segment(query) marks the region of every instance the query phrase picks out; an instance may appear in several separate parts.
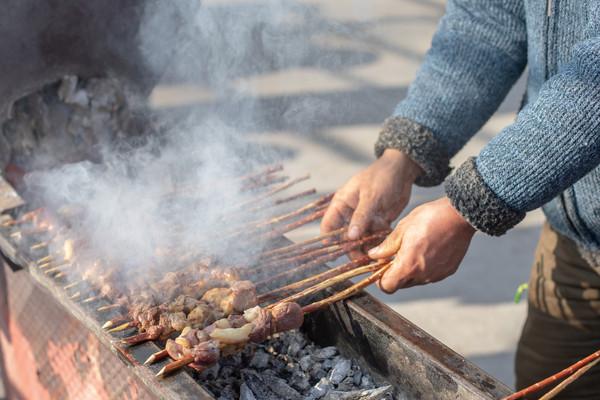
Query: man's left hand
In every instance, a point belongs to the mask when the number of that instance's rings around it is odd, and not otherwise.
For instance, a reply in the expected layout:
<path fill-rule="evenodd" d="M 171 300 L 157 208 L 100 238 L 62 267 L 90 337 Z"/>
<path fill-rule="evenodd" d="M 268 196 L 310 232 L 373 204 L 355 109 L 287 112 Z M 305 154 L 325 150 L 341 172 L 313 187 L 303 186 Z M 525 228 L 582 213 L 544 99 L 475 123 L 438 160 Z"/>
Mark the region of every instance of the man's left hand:
<path fill-rule="evenodd" d="M 453 274 L 457 269 L 467 250 L 475 230 L 458 212 L 451 204 L 449 198 L 443 198 L 438 200 L 427 203 L 416 208 L 397 224 L 394 230 L 383 243 L 369 252 L 370 258 L 381 259 L 396 255 L 392 266 L 382 277 L 379 283 L 380 289 L 387 293 L 392 293 L 399 289 L 439 281 Z"/>

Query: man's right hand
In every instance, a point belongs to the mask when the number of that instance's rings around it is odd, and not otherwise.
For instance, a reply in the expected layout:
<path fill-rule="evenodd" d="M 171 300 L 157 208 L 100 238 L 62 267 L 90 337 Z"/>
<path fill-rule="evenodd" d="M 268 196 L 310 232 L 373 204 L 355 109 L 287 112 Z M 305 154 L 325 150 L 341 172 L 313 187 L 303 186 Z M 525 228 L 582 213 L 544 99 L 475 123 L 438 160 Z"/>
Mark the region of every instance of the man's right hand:
<path fill-rule="evenodd" d="M 323 234 L 348 225 L 348 238 L 352 240 L 362 237 L 365 233 L 389 228 L 391 223 L 397 218 L 409 201 L 412 184 L 423 171 L 418 165 L 402 152 L 392 149 L 387 149 L 380 158 L 363 171 L 354 176 L 340 189 L 336 193 L 321 223 L 321 230 Z"/>

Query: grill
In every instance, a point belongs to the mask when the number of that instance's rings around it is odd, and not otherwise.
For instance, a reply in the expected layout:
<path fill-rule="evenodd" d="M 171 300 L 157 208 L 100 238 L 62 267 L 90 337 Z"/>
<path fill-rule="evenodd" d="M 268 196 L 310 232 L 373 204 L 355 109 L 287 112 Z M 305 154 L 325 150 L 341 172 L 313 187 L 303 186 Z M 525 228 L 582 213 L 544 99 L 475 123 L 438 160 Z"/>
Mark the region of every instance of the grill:
<path fill-rule="evenodd" d="M 214 398 L 188 370 L 159 380 L 154 375 L 163 365 L 142 366 L 147 356 L 161 349 L 154 343 L 149 342 L 126 349 L 116 343 L 118 339 L 101 329 L 101 323 L 106 317 L 98 314 L 95 308 L 70 299 L 61 287 L 37 268 L 34 261 L 15 248 L 4 231 L 0 238 L 0 248 L 5 260 L 1 277 L 3 321 L 2 344 L 6 374 L 10 393 L 23 398 L 194 398 L 209 399 Z M 391 383 L 396 393 L 408 398 L 465 399 L 491 399 L 501 397 L 510 393 L 506 387 L 368 294 L 361 294 L 311 315 L 306 319 L 301 331 L 320 346 L 336 346 L 344 356 L 354 358 L 377 379 Z M 6 212 L 22 203 L 10 186 L 3 181 L 0 195 L 2 211 Z M 285 244 L 286 238 L 274 240 L 274 244 Z"/>
<path fill-rule="evenodd" d="M 2 357 L 4 378 L 9 396 L 16 398 L 54 399 L 156 399 L 208 399 L 217 398 L 208 389 L 213 380 L 188 368 L 160 379 L 154 376 L 168 361 L 145 366 L 143 362 L 165 344 L 151 341 L 125 348 L 120 341 L 125 333 L 113 335 L 101 328 L 108 315 L 99 311 L 97 303 L 77 300 L 42 269 L 30 248 L 17 245 L 10 229 L 0 228 L 0 250 L 3 260 L 0 275 L 0 353 Z M 10 103 L 68 75 L 89 79 L 110 75 L 134 91 L 147 95 L 172 55 L 173 44 L 183 39 L 185 19 L 193 14 L 198 2 L 179 2 L 167 12 L 172 26 L 160 26 L 162 42 L 154 45 L 164 53 L 154 53 L 150 63 L 140 49 L 138 32 L 142 19 L 152 14 L 152 2 L 133 0 L 97 3 L 78 0 L 67 0 L 50 6 L 36 0 L 10 1 L 11 14 L 1 25 L 0 53 L 9 55 L 0 61 L 0 117 L 9 115 Z M 356 360 L 364 376 L 371 375 L 381 388 L 391 384 L 395 399 L 494 399 L 510 394 L 506 387 L 365 292 L 361 292 L 350 299 L 338 302 L 306 316 L 300 332 L 323 351 L 335 346 L 343 358 Z M 28 206 L 7 182 L 0 178 L 0 224 L 21 216 Z M 74 109 L 80 106 L 77 78 L 65 79 L 58 90 L 64 94 L 58 97 Z M 343 249 L 302 262 L 310 264 L 310 274 L 328 269 L 323 263 L 346 253 L 348 249 Z M 283 230 L 269 237 L 268 247 L 276 248 L 287 244 Z M 341 291 L 350 286 L 348 282 L 340 284 L 317 296 L 312 301 Z M 99 104 L 107 116 L 123 104 L 110 102 L 110 107 Z M 138 122 L 133 116 L 115 125 L 131 127 Z M 95 85 L 101 100 L 113 89 Z M 245 370 L 250 362 L 242 358 L 233 368 Z M 372 392 L 370 397 L 355 395 L 350 398 L 385 398 Z M 0 154 L 0 162 L 5 165 L 12 160 L 4 154 Z M 19 161 L 26 165 L 28 152 L 25 148 Z M 312 216 L 321 216 L 323 204 L 319 204 Z M 297 195 L 303 197 L 315 193 L 308 191 Z M 288 398 L 281 394 L 267 398 Z M 103 124 L 94 127 L 104 131 Z M 15 177 L 23 172 L 15 169 Z M 146 125 L 138 131 L 146 132 Z M 0 143 L 0 151 L 7 147 Z"/>

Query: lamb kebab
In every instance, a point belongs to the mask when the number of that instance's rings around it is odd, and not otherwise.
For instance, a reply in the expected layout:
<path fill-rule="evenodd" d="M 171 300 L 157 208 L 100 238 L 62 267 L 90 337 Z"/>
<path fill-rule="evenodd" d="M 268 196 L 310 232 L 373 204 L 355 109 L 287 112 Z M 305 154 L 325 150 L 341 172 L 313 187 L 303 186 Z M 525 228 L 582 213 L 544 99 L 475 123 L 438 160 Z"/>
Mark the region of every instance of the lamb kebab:
<path fill-rule="evenodd" d="M 249 308 L 254 307 L 257 303 L 257 298 L 253 283 L 246 281 L 239 281 L 233 283 L 230 287 L 214 288 L 209 290 L 199 299 L 185 295 L 178 296 L 174 301 L 149 308 L 142 306 L 131 311 L 132 320 L 130 324 L 138 328 L 139 334 L 122 339 L 122 343 L 131 345 L 150 340 L 165 339 L 175 332 L 180 332 L 185 328 L 203 328 L 216 320 L 236 313 L 240 313 Z"/>
<path fill-rule="evenodd" d="M 202 328 L 220 317 L 234 316 L 256 305 L 261 301 L 262 297 L 257 297 L 255 286 L 249 281 L 234 282 L 229 288 L 215 288 L 210 290 L 197 302 L 190 300 L 187 316 L 183 299 L 177 298 L 176 309 L 170 304 L 152 308 L 136 317 L 135 322 L 142 333 L 126 338 L 121 342 L 129 345 L 136 344 L 147 340 L 164 339 L 175 332 L 191 328 Z M 292 295 L 282 301 L 296 300 L 339 283 L 356 276 L 373 271 L 381 267 L 380 263 L 368 264 L 369 260 L 365 258 L 359 261 L 353 261 L 340 268 L 332 269 L 333 274 L 318 274 L 308 280 L 303 280 L 294 288 L 301 289 L 308 283 L 314 285 L 294 294 L 289 285 L 280 293 Z M 127 326 L 133 325 L 130 320 Z"/>
<path fill-rule="evenodd" d="M 169 272 L 159 281 L 131 291 L 127 294 L 116 298 L 116 304 L 128 310 L 127 315 L 119 317 L 108 322 L 104 327 L 109 328 L 117 321 L 128 322 L 113 331 L 126 329 L 130 327 L 137 326 L 141 323 L 140 316 L 145 315 L 145 319 L 152 321 L 160 316 L 160 310 L 169 310 L 173 307 L 168 304 L 183 296 L 196 300 L 204 296 L 211 300 L 215 300 L 214 289 L 226 297 L 225 291 L 232 291 L 231 286 L 239 287 L 243 285 L 233 285 L 240 281 L 238 273 L 233 269 L 217 269 L 207 270 L 202 265 L 198 268 L 191 268 L 181 271 Z"/>
<path fill-rule="evenodd" d="M 174 272 L 169 273 L 159 283 L 158 293 L 170 293 L 175 289 L 176 294 L 167 296 L 167 301 L 174 299 L 176 295 L 182 293 L 199 299 L 203 294 L 200 289 L 206 290 L 219 287 L 225 288 L 231 283 L 240 280 L 240 275 L 249 271 L 240 269 L 239 272 L 234 269 L 220 269 L 216 267 L 202 280 L 198 280 L 193 284 L 189 284 L 197 278 L 191 278 L 184 273 Z M 317 257 L 307 263 L 298 265 L 293 268 L 286 271 L 285 277 L 293 277 L 305 272 L 312 266 L 319 266 L 323 263 L 339 257 L 341 255 L 339 252 L 335 254 L 325 254 L 320 257 Z M 374 240 L 379 239 L 383 236 L 380 232 L 369 237 L 355 241 L 349 241 L 343 251 L 346 252 L 366 243 L 370 243 Z M 140 304 L 139 298 L 149 298 L 148 293 L 142 292 L 141 294 L 135 293 L 128 297 L 122 302 L 123 307 L 127 308 L 127 300 L 129 304 Z M 277 273 L 274 280 L 269 281 L 268 279 L 260 282 L 260 288 L 267 287 L 269 283 L 276 283 L 283 276 Z M 145 301 L 148 309 L 159 304 L 155 301 Z M 256 269 L 250 269 L 250 275 L 256 275 Z M 110 322 L 108 328 L 115 324 Z M 122 328 L 128 328 L 130 325 L 126 325 Z M 157 285 L 151 285 L 152 289 Z M 113 308 L 113 304 L 109 307 Z"/>
<path fill-rule="evenodd" d="M 172 358 L 176 360 L 160 370 L 157 376 L 161 376 L 177 370 L 186 365 L 190 365 L 196 369 L 202 370 L 219 361 L 221 357 L 241 351 L 249 343 L 259 343 L 264 341 L 269 337 L 277 333 L 300 328 L 304 320 L 304 314 L 313 312 L 349 297 L 378 280 L 392 266 L 391 262 L 383 263 L 379 262 L 372 265 L 374 273 L 357 283 L 344 290 L 324 299 L 302 307 L 298 303 L 284 300 L 265 308 L 257 306 L 244 312 L 241 316 L 232 316 L 217 321 L 206 328 L 199 330 L 191 329 L 185 329 L 176 340 L 168 340 L 164 351 Z"/>
<path fill-rule="evenodd" d="M 109 321 L 108 328 L 118 322 L 126 322 L 116 328 L 110 330 L 111 332 L 123 330 L 136 326 L 141 333 L 122 340 L 126 344 L 135 344 L 145 340 L 163 339 L 177 331 L 181 331 L 183 326 L 188 327 L 195 327 L 212 322 L 211 316 L 217 315 L 226 316 L 245 310 L 254 304 L 258 304 L 255 285 L 248 281 L 240 281 L 229 280 L 229 287 L 220 287 L 209 290 L 201 297 L 197 294 L 189 300 L 190 306 L 185 307 L 181 305 L 183 301 L 181 297 L 176 299 L 175 309 L 171 303 L 159 305 L 147 302 L 137 303 L 130 308 L 128 317 Z M 287 284 L 279 293 L 292 294 L 291 289 L 301 289 L 311 284 L 323 284 L 327 287 L 346 279 L 371 271 L 358 268 L 370 262 L 366 257 L 361 260 L 351 262 L 342 267 L 338 267 L 326 274 L 317 274 L 308 281 L 304 280 L 291 288 Z M 304 264 L 286 271 L 291 275 L 304 269 Z M 183 281 L 179 287 L 184 286 L 188 283 Z M 212 312 L 207 307 L 213 306 Z M 195 314 L 202 315 L 201 319 Z M 320 261 L 317 257 L 318 264 L 321 265 Z M 269 298 L 274 297 L 272 292 Z M 194 302 L 200 302 L 197 306 Z M 193 309 L 195 311 L 188 315 Z"/>

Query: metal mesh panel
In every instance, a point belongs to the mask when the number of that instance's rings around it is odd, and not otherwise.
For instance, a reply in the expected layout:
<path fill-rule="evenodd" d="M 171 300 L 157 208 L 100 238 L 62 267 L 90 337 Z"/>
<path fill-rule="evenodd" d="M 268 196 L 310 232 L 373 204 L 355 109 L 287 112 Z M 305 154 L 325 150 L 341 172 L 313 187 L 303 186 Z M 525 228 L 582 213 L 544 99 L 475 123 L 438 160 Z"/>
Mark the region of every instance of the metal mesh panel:
<path fill-rule="evenodd" d="M 3 314 L 0 336 L 4 358 L 5 370 L 8 379 L 7 391 L 10 398 L 39 399 L 137 399 L 152 398 L 147 390 L 116 355 L 106 348 L 90 331 L 71 315 L 45 290 L 35 284 L 26 270 L 14 271 L 5 265 L 2 269 L 2 280 Z"/>

